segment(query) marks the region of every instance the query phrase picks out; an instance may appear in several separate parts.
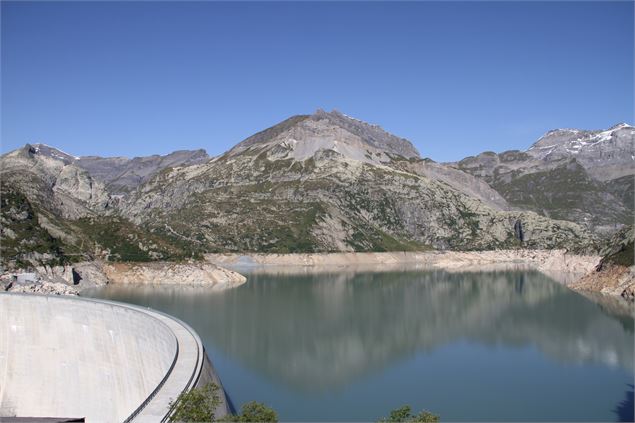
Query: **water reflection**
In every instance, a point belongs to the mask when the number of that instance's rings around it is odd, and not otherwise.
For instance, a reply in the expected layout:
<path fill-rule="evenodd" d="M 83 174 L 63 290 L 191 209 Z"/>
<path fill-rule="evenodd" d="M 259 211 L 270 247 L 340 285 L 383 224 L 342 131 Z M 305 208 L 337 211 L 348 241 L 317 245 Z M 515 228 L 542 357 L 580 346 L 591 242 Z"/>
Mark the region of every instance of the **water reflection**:
<path fill-rule="evenodd" d="M 257 372 L 296 390 L 325 391 L 340 387 L 422 352 L 431 351 L 454 342 L 471 342 L 493 347 L 534 347 L 553 360 L 563 363 L 591 363 L 633 371 L 633 343 L 632 316 L 612 316 L 587 299 L 554 282 L 540 273 L 531 271 L 509 271 L 450 273 L 439 270 L 371 273 L 343 272 L 296 275 L 251 273 L 245 286 L 222 293 L 212 293 L 199 288 L 109 287 L 107 297 L 135 302 L 166 310 L 186 320 L 215 348 Z"/>

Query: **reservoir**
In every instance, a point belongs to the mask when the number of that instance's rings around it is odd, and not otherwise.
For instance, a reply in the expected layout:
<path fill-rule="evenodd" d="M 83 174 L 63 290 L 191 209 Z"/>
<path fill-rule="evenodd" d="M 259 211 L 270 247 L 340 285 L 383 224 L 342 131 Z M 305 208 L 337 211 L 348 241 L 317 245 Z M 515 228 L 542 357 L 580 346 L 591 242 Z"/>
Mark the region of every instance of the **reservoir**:
<path fill-rule="evenodd" d="M 633 317 L 619 308 L 593 302 L 536 271 L 516 270 L 481 272 L 449 272 L 442 270 L 288 272 L 254 269 L 245 273 L 248 283 L 219 293 L 196 287 L 112 285 L 82 294 L 151 307 L 182 319 L 198 332 L 235 408 L 251 400 L 263 402 L 275 409 L 282 421 L 375 421 L 388 415 L 392 409 L 408 404 L 416 412 L 426 409 L 440 416 L 442 421 L 618 421 L 633 417 L 634 333 Z"/>

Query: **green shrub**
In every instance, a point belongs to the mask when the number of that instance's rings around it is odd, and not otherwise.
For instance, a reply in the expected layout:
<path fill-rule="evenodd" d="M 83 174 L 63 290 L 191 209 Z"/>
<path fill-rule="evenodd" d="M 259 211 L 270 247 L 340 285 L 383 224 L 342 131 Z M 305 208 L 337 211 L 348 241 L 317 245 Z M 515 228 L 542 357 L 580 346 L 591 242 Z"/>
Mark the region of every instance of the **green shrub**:
<path fill-rule="evenodd" d="M 261 422 L 277 422 L 278 420 L 277 413 L 272 409 L 261 403 L 251 401 L 242 406 L 240 414 L 236 415 L 227 416 L 227 421 L 236 422 L 254 423 Z"/>
<path fill-rule="evenodd" d="M 411 407 L 407 405 L 402 406 L 402 407 L 392 410 L 388 418 L 384 418 L 379 421 L 379 423 L 432 423 L 439 422 L 439 416 L 433 414 L 427 411 L 423 410 L 419 414 L 415 415 L 411 414 Z"/>
<path fill-rule="evenodd" d="M 174 407 L 174 411 L 170 419 L 171 422 L 216 422 L 215 411 L 221 403 L 221 399 L 219 393 L 219 387 L 215 384 L 209 383 L 199 388 L 195 388 L 187 392 L 181 394 L 176 401 L 171 402 L 169 406 Z M 227 415 L 222 417 L 217 421 L 228 422 L 278 422 L 277 413 L 272 409 L 261 403 L 251 401 L 242 406 L 240 415 Z"/>
<path fill-rule="evenodd" d="M 220 404 L 220 396 L 218 393 L 219 388 L 216 384 L 210 383 L 199 388 L 195 388 L 187 392 L 181 393 L 176 401 L 171 402 L 169 406 L 174 406 L 174 411 L 170 419 L 171 422 L 215 422 L 215 410 Z"/>

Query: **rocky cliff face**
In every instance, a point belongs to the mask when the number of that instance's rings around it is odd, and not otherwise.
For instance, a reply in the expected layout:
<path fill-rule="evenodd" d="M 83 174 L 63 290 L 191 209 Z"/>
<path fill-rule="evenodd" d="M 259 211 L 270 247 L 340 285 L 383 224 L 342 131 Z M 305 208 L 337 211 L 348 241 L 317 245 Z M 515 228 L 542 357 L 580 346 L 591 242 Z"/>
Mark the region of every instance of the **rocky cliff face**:
<path fill-rule="evenodd" d="M 122 261 L 181 259 L 207 252 L 244 251 L 279 252 L 375 251 L 439 249 L 549 248 L 594 249 L 595 237 L 583 227 L 560 219 L 573 218 L 567 202 L 560 213 L 546 213 L 521 196 L 533 189 L 532 180 L 514 190 L 498 182 L 515 183 L 521 174 L 554 176 L 562 166 L 569 173 L 587 172 L 582 164 L 561 159 L 548 160 L 528 152 L 490 153 L 449 166 L 421 158 L 411 142 L 338 112 L 318 111 L 313 115 L 294 116 L 243 141 L 224 154 L 211 160 L 203 150 L 131 159 L 120 158 L 76 157 L 44 145 L 28 146 L 5 155 L 0 159 L 3 189 L 15 191 L 31 204 L 39 225 L 61 242 L 63 252 L 72 260 L 72 254 Z M 594 179 L 589 182 L 604 200 L 627 196 L 628 182 L 613 183 L 611 194 Z M 606 220 L 620 220 L 619 210 Z M 614 139 L 622 140 L 624 127 Z"/>

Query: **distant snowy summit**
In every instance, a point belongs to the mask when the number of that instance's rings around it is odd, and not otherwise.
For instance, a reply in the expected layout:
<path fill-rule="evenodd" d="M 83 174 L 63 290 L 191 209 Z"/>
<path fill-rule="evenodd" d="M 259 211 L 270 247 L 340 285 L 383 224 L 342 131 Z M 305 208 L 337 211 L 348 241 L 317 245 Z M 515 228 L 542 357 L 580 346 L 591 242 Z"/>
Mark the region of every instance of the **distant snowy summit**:
<path fill-rule="evenodd" d="M 569 157 L 573 157 L 598 179 L 607 180 L 630 174 L 635 162 L 634 146 L 635 142 L 635 127 L 625 123 L 620 123 L 610 128 L 603 130 L 560 129 L 549 131 L 528 149 L 527 153 L 538 159 L 550 161 Z"/>

